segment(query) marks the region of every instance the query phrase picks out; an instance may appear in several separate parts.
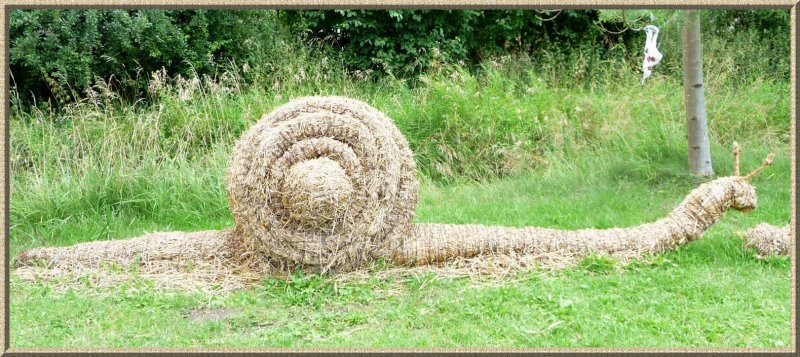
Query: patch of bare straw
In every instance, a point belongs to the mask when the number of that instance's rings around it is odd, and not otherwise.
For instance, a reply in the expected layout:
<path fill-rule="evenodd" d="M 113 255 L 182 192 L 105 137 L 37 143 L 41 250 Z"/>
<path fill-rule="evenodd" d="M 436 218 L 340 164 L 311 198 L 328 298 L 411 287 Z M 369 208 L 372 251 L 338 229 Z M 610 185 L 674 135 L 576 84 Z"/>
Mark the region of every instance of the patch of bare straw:
<path fill-rule="evenodd" d="M 267 257 L 281 270 L 300 268 L 320 272 L 353 270 L 372 262 L 377 250 L 408 235 L 417 200 L 418 183 L 415 164 L 406 140 L 388 117 L 363 102 L 341 97 L 305 97 L 291 101 L 266 115 L 240 138 L 234 148 L 226 183 L 231 207 L 236 222 L 235 239 L 241 240 L 246 251 L 257 252 Z"/>
<path fill-rule="evenodd" d="M 745 249 L 752 248 L 757 252 L 756 257 L 762 259 L 771 256 L 788 256 L 792 241 L 791 229 L 789 225 L 779 227 L 765 223 L 761 223 L 754 228 L 740 234 L 743 240 L 743 245 Z"/>
<path fill-rule="evenodd" d="M 559 254 L 519 254 L 515 252 L 509 252 L 505 254 L 490 254 L 471 257 L 456 257 L 443 262 L 412 266 L 404 265 L 386 265 L 376 269 L 361 269 L 336 275 L 331 278 L 337 283 L 362 282 L 375 278 L 401 284 L 405 279 L 432 275 L 440 279 L 446 279 L 469 278 L 468 287 L 482 287 L 506 284 L 518 274 L 525 272 L 537 272 L 545 274 L 575 266 L 579 261 L 571 257 Z"/>
<path fill-rule="evenodd" d="M 266 272 L 255 269 L 243 269 L 243 265 L 233 256 L 234 249 L 229 238 L 230 231 L 212 231 L 190 232 L 165 232 L 148 234 L 133 239 L 90 242 L 67 247 L 49 247 L 28 250 L 17 257 L 15 274 L 25 280 L 43 280 L 73 286 L 88 285 L 95 288 L 101 288 L 140 279 L 153 281 L 157 288 L 214 292 L 227 292 L 248 286 L 251 282 L 260 280 Z"/>

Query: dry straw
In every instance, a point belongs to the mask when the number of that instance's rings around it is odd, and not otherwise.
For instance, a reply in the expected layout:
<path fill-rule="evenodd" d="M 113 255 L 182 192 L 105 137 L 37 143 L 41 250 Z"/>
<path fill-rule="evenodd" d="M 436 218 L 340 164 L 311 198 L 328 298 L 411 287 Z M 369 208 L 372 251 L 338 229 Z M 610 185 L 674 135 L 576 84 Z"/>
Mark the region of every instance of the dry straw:
<path fill-rule="evenodd" d="M 765 223 L 760 223 L 759 225 L 741 234 L 743 241 L 743 245 L 746 249 L 751 247 L 757 251 L 756 257 L 763 258 L 770 256 L 788 256 L 792 240 L 791 230 L 789 224 L 782 227 L 775 226 Z"/>
<path fill-rule="evenodd" d="M 729 209 L 748 212 L 756 208 L 757 200 L 755 189 L 748 181 L 772 163 L 774 155 L 770 154 L 759 168 L 744 176 L 739 176 L 739 158 L 741 151 L 738 144 L 734 143 L 733 155 L 735 159 L 734 176 L 725 177 L 703 184 L 689 193 L 685 199 L 665 217 L 655 222 L 624 228 L 565 230 L 535 227 L 512 228 L 497 226 L 438 224 L 416 224 L 410 237 L 399 244 L 399 248 L 385 253 L 387 257 L 399 264 L 416 265 L 443 262 L 459 258 L 515 253 L 524 256 L 551 256 L 555 255 L 577 259 L 593 254 L 607 255 L 624 261 L 670 250 L 678 246 L 697 239 L 712 225 L 721 219 L 724 212 Z"/>
<path fill-rule="evenodd" d="M 124 281 L 143 279 L 154 281 L 157 287 L 169 289 L 227 291 L 242 288 L 261 278 L 255 271 L 246 269 L 243 265 L 233 261 L 233 249 L 228 231 L 211 231 L 189 232 L 163 232 L 148 234 L 133 239 L 90 242 L 67 247 L 51 247 L 34 249 L 24 252 L 16 258 L 16 275 L 27 280 L 44 280 L 55 281 L 67 286 L 87 284 L 94 287 L 108 287 Z"/>
<path fill-rule="evenodd" d="M 232 230 L 191 233 L 177 232 L 154 234 L 128 240 L 86 243 L 66 248 L 40 248 L 25 252 L 15 260 L 19 277 L 69 280 L 81 275 L 108 276 L 109 264 L 122 267 L 115 272 L 132 270 L 169 286 L 221 287 L 224 291 L 241 287 L 268 274 L 284 273 L 299 268 L 313 271 L 357 274 L 376 258 L 384 258 L 404 267 L 435 265 L 449 276 L 473 272 L 505 274 L 539 265 L 564 266 L 590 254 L 608 255 L 623 260 L 666 251 L 698 238 L 728 210 L 750 211 L 756 207 L 756 191 L 747 181 L 771 163 L 772 153 L 756 171 L 739 176 L 739 146 L 734 146 L 735 167 L 734 176 L 720 178 L 697 187 L 667 217 L 651 223 L 625 228 L 566 230 L 534 227 L 514 228 L 498 226 L 411 223 L 416 206 L 418 186 L 414 161 L 406 140 L 388 117 L 363 102 L 341 97 L 304 97 L 292 101 L 267 114 L 241 137 L 234 147 L 226 183 L 235 226 Z"/>
<path fill-rule="evenodd" d="M 284 268 L 306 267 L 324 272 L 330 270 L 353 270 L 373 260 L 377 250 L 408 235 L 416 206 L 418 186 L 415 162 L 406 140 L 388 117 L 363 102 L 341 97 L 306 97 L 294 100 L 266 115 L 240 138 L 234 148 L 226 184 L 236 225 L 234 233 L 248 251 L 262 253 Z"/>
<path fill-rule="evenodd" d="M 663 252 L 696 239 L 722 217 L 723 212 L 731 208 L 742 211 L 752 210 L 756 205 L 756 196 L 753 187 L 736 177 L 725 177 L 704 184 L 694 190 L 666 217 L 654 222 L 627 228 L 565 230 L 534 227 L 515 228 L 477 225 L 419 224 L 414 226 L 414 233 L 401 249 L 394 252 L 392 259 L 398 263 L 421 264 L 446 261 L 458 257 L 470 257 L 488 254 L 518 253 L 539 255 L 556 253 L 573 257 L 584 257 L 591 254 L 604 254 L 622 260 L 641 257 L 648 254 Z"/>

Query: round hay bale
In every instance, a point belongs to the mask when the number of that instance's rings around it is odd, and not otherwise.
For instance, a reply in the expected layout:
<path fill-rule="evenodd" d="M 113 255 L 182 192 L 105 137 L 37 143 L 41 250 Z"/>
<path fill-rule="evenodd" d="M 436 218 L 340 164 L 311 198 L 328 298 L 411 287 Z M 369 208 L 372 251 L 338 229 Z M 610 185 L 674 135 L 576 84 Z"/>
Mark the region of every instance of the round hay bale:
<path fill-rule="evenodd" d="M 266 115 L 245 133 L 235 144 L 226 181 L 229 199 L 236 226 L 235 233 L 251 251 L 264 253 L 285 268 L 306 267 L 321 271 L 334 270 L 339 271 L 352 270 L 373 259 L 377 251 L 398 245 L 409 233 L 417 201 L 418 184 L 414 160 L 406 140 L 387 116 L 363 102 L 341 97 L 303 97 L 291 101 Z"/>

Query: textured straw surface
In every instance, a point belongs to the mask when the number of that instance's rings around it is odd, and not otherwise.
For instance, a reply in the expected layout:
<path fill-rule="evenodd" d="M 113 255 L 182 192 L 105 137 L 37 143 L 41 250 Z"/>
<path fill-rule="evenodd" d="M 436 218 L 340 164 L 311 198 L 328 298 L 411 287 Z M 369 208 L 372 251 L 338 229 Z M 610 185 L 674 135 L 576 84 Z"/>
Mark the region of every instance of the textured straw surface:
<path fill-rule="evenodd" d="M 456 258 L 465 258 L 488 254 L 499 254 L 518 253 L 538 255 L 553 253 L 566 257 L 579 258 L 593 253 L 604 254 L 624 260 L 669 250 L 676 246 L 696 239 L 709 227 L 720 219 L 724 211 L 730 208 L 742 211 L 749 211 L 755 208 L 757 203 L 755 189 L 740 177 L 725 177 L 704 184 L 694 190 L 666 217 L 655 222 L 627 228 L 565 230 L 534 227 L 515 228 L 495 226 L 438 224 L 418 224 L 414 226 L 412 237 L 390 255 L 397 263 L 415 265 L 446 261 Z"/>
<path fill-rule="evenodd" d="M 253 270 L 244 270 L 238 259 L 234 259 L 232 241 L 227 230 L 219 231 L 210 230 L 190 233 L 180 232 L 162 232 L 149 234 L 126 240 L 102 241 L 83 243 L 68 247 L 52 247 L 32 249 L 21 254 L 15 261 L 15 274 L 23 279 L 59 281 L 66 284 L 83 284 L 87 282 L 94 287 L 103 287 L 138 278 L 152 279 L 161 288 L 191 290 L 219 290 L 228 291 L 244 287 L 250 282 L 262 278 L 261 272 Z"/>
<path fill-rule="evenodd" d="M 781 227 L 774 226 L 766 223 L 761 223 L 754 228 L 742 234 L 743 242 L 745 248 L 754 248 L 757 253 L 757 257 L 760 258 L 776 255 L 788 256 L 790 251 L 792 240 L 790 226 L 788 225 Z"/>
<path fill-rule="evenodd" d="M 388 117 L 363 102 L 341 97 L 305 97 L 291 101 L 266 115 L 239 139 L 234 148 L 226 184 L 236 225 L 235 234 L 249 250 L 263 253 L 284 268 L 291 269 L 297 266 L 322 271 L 333 270 L 340 271 L 351 270 L 371 261 L 376 250 L 389 242 L 398 242 L 408 235 L 417 200 L 418 183 L 415 164 L 406 140 Z"/>

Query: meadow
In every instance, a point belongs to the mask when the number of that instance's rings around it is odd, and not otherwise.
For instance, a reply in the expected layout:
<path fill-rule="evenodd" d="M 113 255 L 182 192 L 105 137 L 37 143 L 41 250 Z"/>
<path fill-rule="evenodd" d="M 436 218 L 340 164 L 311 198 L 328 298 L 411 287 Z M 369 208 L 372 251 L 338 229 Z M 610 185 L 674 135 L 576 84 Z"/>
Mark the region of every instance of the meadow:
<path fill-rule="evenodd" d="M 694 187 L 711 179 L 692 176 L 687 169 L 682 79 L 657 73 L 640 87 L 637 69 L 625 61 L 603 63 L 589 75 L 579 58 L 564 62 L 507 56 L 483 63 L 477 71 L 443 64 L 413 81 L 396 78 L 361 78 L 341 70 L 335 60 L 320 56 L 307 65 L 299 53 L 299 61 L 287 63 L 270 82 L 244 86 L 235 75 L 194 79 L 154 77 L 152 102 L 126 103 L 111 91 L 96 87 L 91 96 L 60 111 L 11 107 L 11 175 L 10 256 L 29 248 L 133 237 L 152 231 L 223 229 L 232 225 L 224 184 L 227 161 L 236 138 L 263 114 L 297 96 L 331 94 L 361 99 L 392 117 L 412 147 L 422 185 L 415 222 L 555 227 L 568 229 L 638 225 L 665 216 Z M 762 75 L 740 80 L 726 65 L 708 68 L 706 92 L 714 170 L 719 178 L 733 172 L 732 142 L 743 145 L 743 172 L 757 167 L 768 152 L 776 152 L 775 163 L 754 180 L 760 207 L 750 213 L 729 212 L 699 240 L 668 253 L 627 264 L 593 256 L 564 271 L 536 270 L 502 278 L 460 278 L 416 273 L 387 277 L 376 274 L 343 281 L 331 276 L 295 273 L 288 280 L 267 277 L 255 288 L 224 294 L 159 290 L 145 280 L 110 288 L 60 288 L 47 283 L 23 281 L 11 274 L 10 323 L 11 347 L 292 347 L 296 348 L 527 347 L 745 347 L 781 348 L 791 346 L 791 264 L 788 258 L 754 259 L 736 234 L 763 222 L 784 226 L 790 220 L 790 83 Z M 215 318 L 196 318 L 197 310 L 220 314 Z"/>

